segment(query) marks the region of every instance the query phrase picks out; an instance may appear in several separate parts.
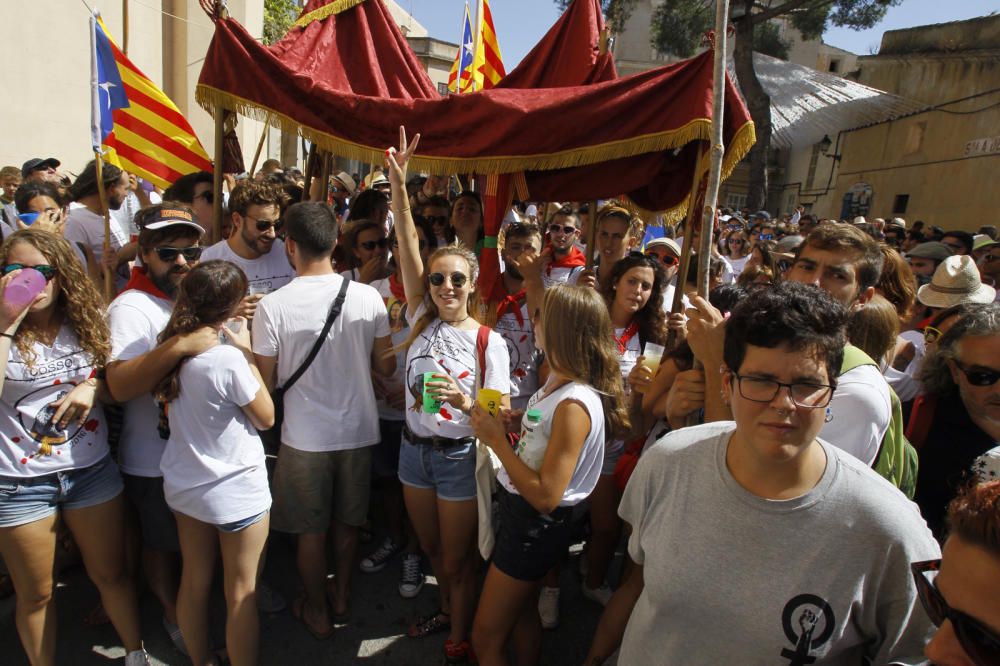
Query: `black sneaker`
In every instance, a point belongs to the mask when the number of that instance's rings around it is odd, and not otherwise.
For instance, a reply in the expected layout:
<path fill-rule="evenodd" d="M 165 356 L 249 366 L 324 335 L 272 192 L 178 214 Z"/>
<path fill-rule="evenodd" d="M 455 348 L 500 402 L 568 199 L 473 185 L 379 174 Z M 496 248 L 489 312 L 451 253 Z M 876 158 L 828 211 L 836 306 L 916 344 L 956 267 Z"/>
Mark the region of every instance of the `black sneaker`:
<path fill-rule="evenodd" d="M 415 598 L 420 592 L 425 582 L 425 576 L 422 571 L 421 558 L 420 553 L 409 553 L 404 556 L 402 567 L 402 573 L 398 588 L 401 596 L 408 599 Z"/>
<path fill-rule="evenodd" d="M 381 571 L 396 554 L 402 550 L 402 546 L 395 543 L 391 537 L 386 537 L 381 546 L 360 562 L 360 571 L 367 573 L 375 573 Z"/>

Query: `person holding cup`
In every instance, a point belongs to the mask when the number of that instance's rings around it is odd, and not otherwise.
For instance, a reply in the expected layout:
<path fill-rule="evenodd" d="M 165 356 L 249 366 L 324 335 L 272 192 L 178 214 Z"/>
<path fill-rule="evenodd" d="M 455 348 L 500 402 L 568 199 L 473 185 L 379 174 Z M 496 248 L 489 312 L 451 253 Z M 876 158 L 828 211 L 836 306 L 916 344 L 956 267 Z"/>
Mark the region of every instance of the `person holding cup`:
<path fill-rule="evenodd" d="M 399 477 L 404 487 L 404 500 L 422 548 L 429 558 L 441 592 L 441 609 L 411 625 L 409 636 L 418 637 L 448 630 L 445 652 L 449 662 L 467 659 L 472 653 L 468 638 L 474 608 L 478 555 L 475 551 L 478 522 L 475 473 L 476 443 L 469 417 L 478 387 L 500 391 L 502 407 L 509 408 L 510 382 L 508 348 L 501 336 L 474 320 L 470 300 L 475 290 L 479 265 L 472 251 L 459 243 L 439 248 L 429 257 L 426 268 L 421 259 L 418 238 L 405 190 L 407 165 L 419 142 L 419 134 L 408 143 L 404 128 L 400 128 L 400 147 L 387 150 L 386 164 L 392 188 L 393 212 L 398 249 L 396 257 L 402 272 L 410 334 L 402 346 L 406 349 L 406 384 L 409 393 L 399 463 Z"/>

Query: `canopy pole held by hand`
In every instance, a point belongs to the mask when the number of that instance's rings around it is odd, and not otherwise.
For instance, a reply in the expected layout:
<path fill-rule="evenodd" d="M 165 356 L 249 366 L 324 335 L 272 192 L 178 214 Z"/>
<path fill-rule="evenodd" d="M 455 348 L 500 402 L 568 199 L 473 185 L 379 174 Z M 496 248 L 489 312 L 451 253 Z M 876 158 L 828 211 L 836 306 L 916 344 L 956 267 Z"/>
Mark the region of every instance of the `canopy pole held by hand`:
<path fill-rule="evenodd" d="M 96 178 L 100 203 L 104 221 L 104 234 L 102 256 L 102 268 L 104 279 L 104 290 L 106 301 L 110 303 L 114 296 L 114 282 L 115 270 L 107 267 L 108 259 L 112 254 L 111 241 L 111 221 L 107 194 L 103 178 L 103 159 L 100 151 L 95 151 L 95 158 Z"/>
<path fill-rule="evenodd" d="M 225 130 L 224 125 L 225 109 L 218 105 L 215 110 L 215 135 L 213 181 L 213 191 L 214 195 L 213 206 L 213 216 L 211 233 L 212 243 L 221 241 L 222 225 L 223 203 L 222 189 L 223 185 L 223 159 Z"/>
<path fill-rule="evenodd" d="M 587 252 L 585 270 L 592 270 L 594 262 L 594 253 L 596 248 L 597 226 L 597 200 L 593 200 L 589 202 L 589 213 L 588 211 L 589 226 L 587 238 L 587 245 L 586 250 Z"/>

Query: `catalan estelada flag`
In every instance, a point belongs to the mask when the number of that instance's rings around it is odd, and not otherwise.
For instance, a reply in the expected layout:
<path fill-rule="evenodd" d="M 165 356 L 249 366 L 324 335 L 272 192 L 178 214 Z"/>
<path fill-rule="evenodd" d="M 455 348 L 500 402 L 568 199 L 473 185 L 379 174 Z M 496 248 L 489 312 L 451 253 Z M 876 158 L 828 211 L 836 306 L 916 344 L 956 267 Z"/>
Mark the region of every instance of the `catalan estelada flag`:
<path fill-rule="evenodd" d="M 453 93 L 465 92 L 471 89 L 475 48 L 468 3 L 466 3 L 465 10 L 462 43 L 459 47 L 456 57 L 449 75 L 448 86 L 449 91 Z"/>
<path fill-rule="evenodd" d="M 91 130 L 93 149 L 103 154 L 105 160 L 162 188 L 166 188 L 181 176 L 196 171 L 212 171 L 212 163 L 190 125 L 170 99 L 123 54 L 111 38 L 100 16 L 95 14 L 91 18 L 91 85 L 92 95 Z"/>
<path fill-rule="evenodd" d="M 479 27 L 480 37 L 473 66 L 475 83 L 475 90 L 489 89 L 495 86 L 506 74 L 489 4 L 489 0 L 481 0 L 480 23 Z"/>

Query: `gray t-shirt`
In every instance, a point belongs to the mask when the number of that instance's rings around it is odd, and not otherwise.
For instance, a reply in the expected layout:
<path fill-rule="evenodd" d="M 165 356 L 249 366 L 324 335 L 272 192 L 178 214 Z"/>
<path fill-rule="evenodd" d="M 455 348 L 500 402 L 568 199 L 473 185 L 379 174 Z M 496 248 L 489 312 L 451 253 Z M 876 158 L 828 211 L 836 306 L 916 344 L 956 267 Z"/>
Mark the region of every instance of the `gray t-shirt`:
<path fill-rule="evenodd" d="M 620 664 L 750 665 L 811 664 L 858 666 L 864 656 L 875 664 L 925 664 L 921 651 L 934 630 L 919 601 L 908 564 L 940 557 L 940 551 L 917 508 L 894 487 L 850 455 L 822 441 L 828 464 L 818 484 L 806 494 L 791 500 L 768 500 L 751 494 L 734 480 L 724 460 L 735 423 L 717 422 L 670 432 L 642 456 L 622 499 L 618 514 L 633 527 L 628 549 L 633 560 L 644 566 L 644 589 L 630 617 L 621 649 Z"/>

